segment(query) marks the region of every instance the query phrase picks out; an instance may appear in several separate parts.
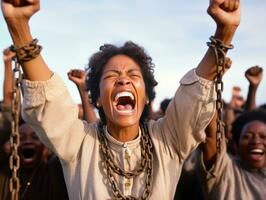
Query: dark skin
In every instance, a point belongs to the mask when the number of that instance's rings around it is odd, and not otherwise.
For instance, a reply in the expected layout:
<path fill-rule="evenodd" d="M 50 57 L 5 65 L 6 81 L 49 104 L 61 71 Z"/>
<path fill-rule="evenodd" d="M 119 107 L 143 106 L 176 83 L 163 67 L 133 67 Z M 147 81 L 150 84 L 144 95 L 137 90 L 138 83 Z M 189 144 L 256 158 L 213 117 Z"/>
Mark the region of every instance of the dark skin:
<path fill-rule="evenodd" d="M 241 88 L 237 87 L 238 86 L 233 87 L 232 96 L 232 98 L 230 102 L 226 108 L 226 123 L 227 129 L 226 136 L 229 140 L 231 137 L 231 125 L 233 121 L 235 118 L 234 109 L 241 109 L 244 103 L 245 105 L 244 111 L 250 111 L 255 109 L 256 107 L 256 97 L 257 89 L 262 79 L 263 75 L 263 70 L 261 67 L 257 66 L 253 66 L 246 70 L 245 75 L 246 78 L 249 82 L 249 87 L 247 97 L 245 102 L 243 98 L 240 94 L 241 90 Z"/>
<path fill-rule="evenodd" d="M 89 103 L 89 99 L 88 92 L 85 81 L 86 77 L 86 73 L 84 70 L 76 69 L 71 69 L 68 73 L 68 77 L 77 87 L 81 98 L 83 111 L 84 111 L 84 118 L 88 123 L 92 123 L 98 120 L 97 119 L 97 118 L 93 109 L 93 108 L 92 104 Z"/>
<path fill-rule="evenodd" d="M 30 30 L 29 21 L 32 16 L 40 9 L 40 0 L 18 0 L 18 3 L 11 3 L 10 1 L 2 0 L 2 12 L 6 22 L 14 44 L 17 46 L 23 46 L 33 40 Z M 216 29 L 213 36 L 228 45 L 231 43 L 236 30 L 240 22 L 240 0 L 211 0 L 207 11 L 214 20 L 216 24 Z M 44 81 L 49 79 L 53 74 L 40 54 L 38 57 L 22 64 L 23 71 L 26 78 L 32 81 Z M 206 53 L 197 67 L 195 72 L 200 76 L 209 80 L 214 80 L 216 76 L 216 63 L 215 56 L 212 49 L 208 49 Z M 133 138 L 136 138 L 138 134 L 140 120 L 138 119 L 135 124 L 128 127 L 121 126 L 117 123 L 111 126 L 107 125 L 108 130 L 113 137 L 120 141 L 120 135 L 123 135 L 123 141 L 129 141 Z M 116 61 L 121 64 L 122 60 L 120 56 Z M 104 110 L 106 116 L 109 116 L 108 110 Z M 103 102 L 105 100 L 100 98 L 99 103 Z M 138 108 L 144 108 L 144 105 L 139 105 Z M 100 93 L 101 91 L 105 88 L 100 88 Z M 143 112 L 139 109 L 138 113 Z"/>
<path fill-rule="evenodd" d="M 25 169 L 28 169 L 29 171 L 38 165 L 38 163 L 42 161 L 42 156 L 44 148 L 44 146 L 30 126 L 28 124 L 24 124 L 19 127 L 20 141 L 19 152 L 21 159 L 21 167 Z"/>
<path fill-rule="evenodd" d="M 8 49 L 10 48 L 7 48 L 3 50 L 3 55 L 4 69 L 4 73 L 3 92 L 3 100 L 2 105 L 6 107 L 11 107 L 12 101 L 12 59 L 15 55 L 16 54 Z M 11 150 L 10 149 L 10 141 L 8 140 L 9 141 L 5 141 L 1 148 L 6 155 L 9 155 Z"/>
<path fill-rule="evenodd" d="M 205 165 L 207 169 L 210 169 L 215 160 L 217 151 L 216 139 L 217 125 L 217 112 L 215 112 L 213 117 L 209 124 L 208 125 L 205 130 L 206 135 L 206 139 L 205 143 L 202 144 L 203 152 L 203 156 Z M 225 60 L 225 72 L 230 68 L 232 64 L 232 60 L 231 59 L 227 57 Z"/>
<path fill-rule="evenodd" d="M 15 53 L 9 50 L 11 49 L 7 48 L 3 50 L 3 59 L 5 68 L 5 72 L 3 88 L 3 104 L 6 106 L 11 106 L 12 96 L 12 59 L 15 55 Z"/>
<path fill-rule="evenodd" d="M 240 158 L 245 162 L 248 167 L 255 169 L 261 169 L 266 167 L 266 126 L 264 122 L 258 121 L 251 121 L 243 127 L 241 132 L 241 136 L 239 141 L 238 150 Z M 215 161 L 217 153 L 216 141 L 217 121 L 217 113 L 216 113 L 209 124 L 206 129 L 206 141 L 203 145 L 203 157 L 205 166 L 207 170 L 211 168 Z M 225 139 L 223 136 L 223 148 L 226 148 Z"/>
<path fill-rule="evenodd" d="M 235 110 L 240 110 L 242 106 L 245 102 L 244 103 L 244 98 L 240 95 L 241 89 L 240 87 L 236 86 L 234 86 L 232 90 L 232 96 L 230 101 L 226 107 L 225 110 L 225 114 L 226 132 L 226 138 L 230 140 L 232 137 L 231 129 L 231 125 L 235 118 Z"/>
<path fill-rule="evenodd" d="M 246 70 L 245 75 L 246 78 L 249 82 L 249 87 L 246 104 L 245 106 L 245 110 L 248 111 L 254 110 L 256 107 L 256 95 L 257 89 L 262 79 L 263 75 L 263 70 L 261 67 L 257 66 L 253 66 Z"/>
<path fill-rule="evenodd" d="M 207 170 L 211 168 L 215 161 L 217 152 L 216 140 L 217 122 L 217 114 L 216 111 L 214 116 L 208 125 L 205 130 L 206 136 L 206 141 L 202 144 L 203 158 L 205 166 Z"/>
<path fill-rule="evenodd" d="M 266 167 L 266 124 L 263 122 L 256 120 L 250 122 L 244 126 L 242 130 L 238 148 L 240 156 L 250 168 L 257 169 L 261 169 Z"/>

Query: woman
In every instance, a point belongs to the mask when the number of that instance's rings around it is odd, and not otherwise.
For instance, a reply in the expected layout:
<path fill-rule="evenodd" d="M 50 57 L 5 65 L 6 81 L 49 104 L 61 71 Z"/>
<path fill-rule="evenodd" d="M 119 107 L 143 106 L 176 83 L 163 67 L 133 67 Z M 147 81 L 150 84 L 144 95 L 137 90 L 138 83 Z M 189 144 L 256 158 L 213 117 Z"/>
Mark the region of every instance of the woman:
<path fill-rule="evenodd" d="M 204 143 L 202 154 L 203 162 L 201 162 L 201 173 L 209 199 L 253 199 L 260 200 L 265 199 L 266 192 L 265 190 L 266 168 L 266 111 L 262 109 L 256 109 L 252 111 L 243 113 L 238 117 L 235 120 L 232 125 L 232 132 L 235 144 L 237 145 L 237 150 L 238 154 L 234 157 L 227 153 L 226 143 L 224 137 L 221 154 L 217 154 L 216 148 L 214 144 L 215 143 L 216 131 L 217 127 L 215 122 L 217 117 L 214 117 L 209 125 L 206 133 L 208 138 L 206 143 Z"/>
<path fill-rule="evenodd" d="M 24 80 L 24 117 L 33 127 L 43 142 L 53 150 L 60 158 L 63 165 L 64 174 L 70 199 L 163 199 L 173 199 L 176 185 L 178 181 L 182 163 L 189 154 L 204 138 L 203 131 L 214 111 L 214 90 L 213 81 L 216 75 L 215 56 L 210 48 L 196 69 L 189 72 L 181 81 L 181 85 L 169 106 L 164 118 L 157 121 L 151 121 L 145 124 L 145 107 L 154 97 L 153 87 L 157 84 L 153 78 L 153 72 L 151 59 L 142 48 L 131 42 L 126 43 L 120 48 L 108 45 L 103 46 L 91 59 L 88 84 L 93 103 L 100 110 L 101 124 L 90 124 L 78 120 L 78 110 L 76 106 L 58 75 L 52 73 L 39 54 L 41 48 L 31 36 L 28 22 L 30 18 L 39 8 L 39 0 L 30 0 L 13 3 L 2 1 L 2 8 L 18 57 L 22 65 L 26 80 Z M 208 10 L 218 26 L 214 37 L 229 46 L 240 21 L 240 4 L 238 0 L 212 0 Z M 25 50 L 33 46 L 34 51 L 29 53 Z"/>

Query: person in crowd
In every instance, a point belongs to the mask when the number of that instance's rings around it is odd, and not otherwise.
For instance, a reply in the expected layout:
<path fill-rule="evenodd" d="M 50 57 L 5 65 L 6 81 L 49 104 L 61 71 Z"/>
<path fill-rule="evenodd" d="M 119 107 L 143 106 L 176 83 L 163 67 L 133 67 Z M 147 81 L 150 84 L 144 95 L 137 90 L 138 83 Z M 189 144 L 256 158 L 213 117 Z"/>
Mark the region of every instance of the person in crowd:
<path fill-rule="evenodd" d="M 9 157 L 11 150 L 10 145 L 9 138 L 11 131 L 11 113 L 10 109 L 8 110 L 4 110 L 0 107 L 0 199 L 6 200 L 8 198 L 8 194 L 3 191 L 8 191 L 8 177 L 9 169 L 8 165 L 9 161 Z"/>
<path fill-rule="evenodd" d="M 170 98 L 165 98 L 162 102 L 161 100 L 160 107 L 160 108 L 162 115 L 164 115 L 169 104 L 171 100 Z"/>
<path fill-rule="evenodd" d="M 260 200 L 265 199 L 266 192 L 265 188 L 266 170 L 266 110 L 258 109 L 241 114 L 232 124 L 232 130 L 233 136 L 238 148 L 238 153 L 236 157 L 232 156 L 226 152 L 226 145 L 225 138 L 223 136 L 221 153 L 218 153 L 216 147 L 216 134 L 217 128 L 216 115 L 213 119 L 207 129 L 206 134 L 207 136 L 206 143 L 203 143 L 201 166 L 201 173 L 205 188 L 207 193 L 208 199 L 223 199 Z"/>
<path fill-rule="evenodd" d="M 12 97 L 12 59 L 13 59 L 15 55 L 16 54 L 9 49 L 10 48 L 5 48 L 3 51 L 4 72 L 4 76 L 3 93 L 3 97 L 2 106 L 5 107 L 11 107 Z"/>
<path fill-rule="evenodd" d="M 58 158 L 54 157 L 45 163 L 43 159 L 43 152 L 45 147 L 36 134 L 28 124 L 22 124 L 19 129 L 20 137 L 19 155 L 20 155 L 21 168 L 19 174 L 21 182 L 20 193 L 20 199 L 31 200 L 39 199 L 48 200 L 55 200 L 60 199 L 64 200 L 68 199 L 68 196 L 61 165 Z"/>
<path fill-rule="evenodd" d="M 179 178 L 182 164 L 187 157 L 205 137 L 204 130 L 213 115 L 215 106 L 215 92 L 213 80 L 216 76 L 216 60 L 212 48 L 208 49 L 205 55 L 197 67 L 186 74 L 180 81 L 181 85 L 170 103 L 164 117 L 156 121 L 147 121 L 149 102 L 153 100 L 155 95 L 154 88 L 157 83 L 154 79 L 152 59 L 143 48 L 132 42 L 127 42 L 121 47 L 107 44 L 100 47 L 100 51 L 93 54 L 89 62 L 87 85 L 93 105 L 99 109 L 100 123 L 89 123 L 78 119 L 78 110 L 59 76 L 51 71 L 40 54 L 41 48 L 37 40 L 33 40 L 28 22 L 32 15 L 39 10 L 41 3 L 37 0 L 17 1 L 15 2 L 2 0 L 2 11 L 14 43 L 14 48 L 19 61 L 22 65 L 25 77 L 23 84 L 24 95 L 23 110 L 23 117 L 34 129 L 44 143 L 58 155 L 62 163 L 68 192 L 70 199 L 173 199 L 177 182 Z M 217 27 L 211 43 L 215 45 L 218 39 L 224 51 L 229 48 L 236 30 L 240 22 L 240 0 L 211 0 L 208 11 L 216 23 Z M 25 51 L 30 44 L 35 49 L 29 52 Z M 26 52 L 26 56 L 22 53 Z"/>
<path fill-rule="evenodd" d="M 11 151 L 9 139 L 11 131 L 11 125 L 12 115 L 11 111 L 12 95 L 12 64 L 11 66 L 12 59 L 15 55 L 15 53 L 10 51 L 9 48 L 7 48 L 3 50 L 4 75 L 3 90 L 3 99 L 0 103 L 0 199 L 4 200 L 8 199 L 8 193 L 3 191 L 8 191 L 8 185 L 9 175 L 8 177 L 9 169 L 8 164 L 7 164 L 9 160 L 9 156 Z"/>
<path fill-rule="evenodd" d="M 233 137 L 231 131 L 232 127 L 232 123 L 239 114 L 246 111 L 250 111 L 256 108 L 256 97 L 257 89 L 262 79 L 263 73 L 263 69 L 258 66 L 254 66 L 249 68 L 245 71 L 245 76 L 249 83 L 249 85 L 247 97 L 245 102 L 244 100 L 240 92 L 241 92 L 241 88 L 239 87 L 233 87 L 232 96 L 232 98 L 230 102 L 225 107 L 225 111 L 226 137 L 228 141 L 227 146 L 228 146 L 227 150 L 233 155 L 237 153 L 237 147 L 235 143 L 234 142 Z"/>
<path fill-rule="evenodd" d="M 149 116 L 148 118 L 153 120 L 157 120 L 165 115 L 166 107 L 167 109 L 169 102 L 170 104 L 171 99 L 167 98 L 165 98 L 165 99 L 161 101 L 159 110 L 158 111 L 154 111 L 153 108 L 153 103 L 154 101 L 151 102 L 149 106 Z"/>
<path fill-rule="evenodd" d="M 245 76 L 249 83 L 249 87 L 248 91 L 247 98 L 245 105 L 245 111 L 249 111 L 253 110 L 257 108 L 256 103 L 256 97 L 257 89 L 262 79 L 263 75 L 263 71 L 262 67 L 257 66 L 253 66 L 246 70 L 245 75 Z"/>
<path fill-rule="evenodd" d="M 8 176 L 10 171 L 8 163 L 9 163 L 9 156 L 11 151 L 10 147 L 9 136 L 11 132 L 11 122 L 9 118 L 11 112 L 7 112 L 0 109 L 0 198 L 1 200 L 5 200 L 10 199 L 8 192 L 9 190 L 9 176 Z"/>
<path fill-rule="evenodd" d="M 181 173 L 180 180 L 177 186 L 174 200 L 182 199 L 186 199 L 197 200 L 205 199 L 204 195 L 203 188 L 201 185 L 201 181 L 198 169 L 200 165 L 199 158 L 201 150 L 199 145 L 184 162 Z M 232 61 L 230 58 L 226 58 L 225 61 L 225 71 L 226 71 L 231 67 Z"/>
<path fill-rule="evenodd" d="M 68 73 L 68 78 L 76 85 L 80 95 L 82 104 L 79 106 L 79 115 L 81 115 L 80 113 L 82 113 L 83 117 L 83 119 L 87 121 L 88 123 L 92 123 L 96 121 L 97 121 L 97 119 L 96 114 L 95 114 L 93 105 L 90 102 L 90 100 L 88 94 L 88 90 L 86 84 L 86 73 L 84 70 L 76 69 L 71 69 Z"/>
<path fill-rule="evenodd" d="M 18 174 L 20 181 L 20 188 L 19 199 L 24 200 L 31 200 L 40 199 L 47 200 L 68 199 L 66 187 L 64 181 L 61 165 L 59 159 L 55 157 L 50 160 L 45 160 L 44 155 L 47 149 L 40 141 L 35 133 L 29 125 L 22 122 L 19 129 L 20 139 L 20 144 L 18 149 L 18 153 L 20 157 L 20 167 Z M 9 190 L 9 181 L 11 177 L 11 171 L 9 167 L 9 157 L 11 153 L 9 138 L 10 137 L 12 116 L 11 112 L 12 92 L 12 60 L 15 55 L 8 47 L 3 52 L 3 58 L 5 69 L 3 89 L 3 101 L 1 102 L 0 121 L 0 200 L 7 200 L 11 199 L 11 194 Z"/>
<path fill-rule="evenodd" d="M 68 196 L 61 165 L 59 159 L 55 157 L 52 158 L 46 163 L 43 158 L 43 152 L 45 149 L 43 144 L 35 133 L 32 129 L 28 124 L 22 124 L 19 128 L 20 140 L 20 144 L 18 150 L 19 155 L 20 159 L 20 167 L 18 173 L 19 178 L 20 182 L 19 199 L 24 200 L 33 200 L 37 199 L 44 200 L 56 200 L 58 199 L 67 200 Z M 9 163 L 7 159 L 5 162 L 3 162 L 0 168 L 1 182 L 0 194 L 1 199 L 6 200 L 11 199 L 11 194 L 9 190 L 9 180 L 11 177 L 11 172 L 9 169 Z"/>
<path fill-rule="evenodd" d="M 234 86 L 232 89 L 232 96 L 230 102 L 226 104 L 224 101 L 224 109 L 223 107 L 224 113 L 224 118 L 223 116 L 225 123 L 225 136 L 228 141 L 227 144 L 227 151 L 231 153 L 233 155 L 235 155 L 237 150 L 235 143 L 234 143 L 232 134 L 231 129 L 232 123 L 235 119 L 235 117 L 242 113 L 245 110 L 243 109 L 245 102 L 245 100 L 241 93 L 241 88 L 238 86 Z"/>
<path fill-rule="evenodd" d="M 12 117 L 11 113 L 12 93 L 12 64 L 11 66 L 12 59 L 15 55 L 16 54 L 8 49 L 10 48 L 7 48 L 3 50 L 4 73 L 3 92 L 3 99 L 0 103 L 0 141 L 1 145 L 2 153 L 4 152 L 9 155 L 10 147 L 9 142 L 5 142 L 9 137 L 11 130 L 11 123 Z"/>

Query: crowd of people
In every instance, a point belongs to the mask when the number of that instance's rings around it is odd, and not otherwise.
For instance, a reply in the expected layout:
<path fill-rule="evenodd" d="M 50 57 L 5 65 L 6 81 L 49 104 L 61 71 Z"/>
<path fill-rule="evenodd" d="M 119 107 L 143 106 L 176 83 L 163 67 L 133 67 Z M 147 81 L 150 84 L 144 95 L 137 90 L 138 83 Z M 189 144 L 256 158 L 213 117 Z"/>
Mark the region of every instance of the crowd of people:
<path fill-rule="evenodd" d="M 37 199 L 48 200 L 46 199 L 56 200 L 60 199 L 67 200 L 68 196 L 64 180 L 62 168 L 58 157 L 51 153 L 47 147 L 42 143 L 35 132 L 28 123 L 27 123 L 21 118 L 19 126 L 19 130 L 20 142 L 18 152 L 20 159 L 20 166 L 18 175 L 20 180 L 20 192 L 19 199 L 24 200 Z M 3 57 L 5 72 L 3 87 L 3 99 L 1 102 L 0 113 L 1 117 L 0 138 L 0 200 L 7 200 L 11 199 L 11 193 L 9 189 L 9 181 L 12 175 L 10 168 L 10 164 L 9 157 L 11 153 L 10 135 L 12 130 L 11 128 L 11 124 L 13 120 L 11 107 L 12 103 L 12 59 L 16 55 L 9 48 L 3 49 Z"/>
<path fill-rule="evenodd" d="M 237 86 L 232 88 L 232 97 L 229 102 L 223 101 L 222 117 L 224 122 L 219 121 L 219 113 L 216 109 L 217 99 L 215 84 L 217 77 L 217 62 L 223 66 L 222 74 L 231 68 L 231 60 L 225 56 L 231 45 L 234 35 L 240 22 L 240 0 L 211 0 L 207 11 L 217 25 L 215 33 L 208 44 L 209 48 L 198 66 L 188 72 L 180 81 L 180 85 L 175 94 L 163 100 L 158 111 L 153 110 L 153 104 L 157 82 L 154 77 L 154 65 L 151 58 L 142 47 L 130 41 L 126 42 L 121 46 L 106 44 L 100 47 L 99 51 L 91 56 L 88 65 L 85 69 L 72 69 L 67 73 L 69 80 L 76 85 L 80 95 L 81 104 L 74 102 L 60 77 L 49 68 L 41 55 L 42 48 L 30 33 L 29 19 L 40 9 L 40 0 L 24 0 L 12 1 L 2 0 L 2 10 L 14 45 L 3 50 L 3 60 L 4 68 L 3 99 L 0 105 L 0 199 L 11 199 L 9 181 L 12 175 L 9 158 L 12 150 L 9 138 L 12 131 L 12 60 L 19 62 L 23 71 L 22 91 L 23 101 L 19 129 L 20 143 L 18 149 L 21 164 L 18 173 L 20 182 L 19 199 L 26 200 L 44 199 L 48 200 L 67 199 L 154 199 L 226 199 L 261 200 L 265 198 L 266 172 L 266 105 L 256 105 L 256 91 L 263 79 L 263 68 L 258 66 L 249 67 L 243 75 L 247 80 L 248 93 L 246 98 L 241 95 L 241 87 Z M 221 145 L 217 145 L 219 125 L 223 127 L 222 136 L 219 140 Z"/>

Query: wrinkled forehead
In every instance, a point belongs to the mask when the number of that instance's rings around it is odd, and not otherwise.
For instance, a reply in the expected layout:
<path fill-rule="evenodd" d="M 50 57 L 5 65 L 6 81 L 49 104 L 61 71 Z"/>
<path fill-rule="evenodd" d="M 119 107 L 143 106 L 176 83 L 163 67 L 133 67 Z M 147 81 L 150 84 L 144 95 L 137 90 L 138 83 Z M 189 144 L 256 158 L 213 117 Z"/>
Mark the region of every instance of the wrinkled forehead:
<path fill-rule="evenodd" d="M 114 56 L 109 59 L 105 65 L 103 71 L 104 73 L 111 70 L 112 71 L 122 71 L 135 70 L 139 70 L 140 72 L 140 67 L 133 59 L 128 56 L 119 54 L 119 55 Z"/>

